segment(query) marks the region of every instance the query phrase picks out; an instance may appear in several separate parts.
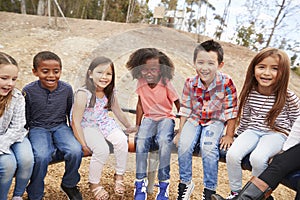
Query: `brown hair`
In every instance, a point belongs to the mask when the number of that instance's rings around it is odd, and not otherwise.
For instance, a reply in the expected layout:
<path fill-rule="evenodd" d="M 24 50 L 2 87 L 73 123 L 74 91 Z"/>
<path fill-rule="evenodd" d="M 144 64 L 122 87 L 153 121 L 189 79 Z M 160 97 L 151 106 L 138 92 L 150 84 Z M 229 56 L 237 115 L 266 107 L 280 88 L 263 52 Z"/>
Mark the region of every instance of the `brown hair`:
<path fill-rule="evenodd" d="M 290 73 L 290 61 L 288 55 L 284 51 L 274 48 L 266 48 L 259 52 L 252 60 L 248 67 L 245 80 L 242 89 L 239 99 L 240 100 L 238 114 L 238 124 L 240 121 L 242 110 L 252 89 L 257 89 L 258 83 L 254 75 L 255 71 L 255 66 L 259 63 L 266 58 L 270 56 L 279 59 L 278 66 L 278 70 L 276 80 L 276 84 L 273 89 L 276 99 L 274 104 L 272 108 L 267 115 L 266 121 L 268 125 L 271 129 L 279 131 L 274 125 L 276 119 L 282 110 L 285 105 L 287 99 L 287 95 L 288 85 Z"/>
<path fill-rule="evenodd" d="M 105 64 L 110 64 L 110 66 L 112 69 L 112 80 L 108 86 L 104 88 L 104 93 L 108 100 L 106 107 L 108 109 L 110 109 L 114 98 L 114 90 L 113 92 L 115 85 L 115 76 L 114 65 L 112 61 L 109 58 L 101 56 L 94 59 L 91 63 L 87 71 L 86 76 L 85 85 L 88 90 L 92 93 L 92 96 L 89 105 L 90 109 L 92 107 L 94 107 L 96 100 L 96 88 L 94 83 L 90 76 L 89 72 L 93 72 L 93 71 L 97 66 Z"/>
<path fill-rule="evenodd" d="M 11 91 L 5 96 L 0 96 L 0 117 L 2 116 L 7 106 L 9 105 L 12 98 L 12 91 Z M 13 58 L 9 55 L 3 52 L 0 52 L 0 66 L 3 65 L 13 65 L 17 67 L 18 67 L 18 65 L 14 58 Z"/>

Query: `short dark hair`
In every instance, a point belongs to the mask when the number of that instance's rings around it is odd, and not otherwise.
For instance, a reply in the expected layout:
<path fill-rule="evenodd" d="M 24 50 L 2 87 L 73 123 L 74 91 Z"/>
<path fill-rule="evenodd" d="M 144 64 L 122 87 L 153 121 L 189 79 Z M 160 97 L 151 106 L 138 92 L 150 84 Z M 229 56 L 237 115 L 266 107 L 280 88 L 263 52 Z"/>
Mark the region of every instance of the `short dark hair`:
<path fill-rule="evenodd" d="M 204 50 L 208 52 L 211 51 L 216 52 L 218 57 L 218 64 L 219 64 L 223 61 L 224 51 L 221 45 L 217 42 L 213 40 L 208 40 L 204 42 L 203 42 L 196 47 L 194 51 L 194 56 L 193 60 L 194 64 L 197 58 L 197 56 L 199 52 Z"/>
<path fill-rule="evenodd" d="M 36 69 L 38 68 L 39 64 L 41 61 L 50 60 L 55 60 L 60 63 L 60 68 L 62 68 L 62 63 L 60 58 L 59 57 L 59 56 L 52 52 L 48 51 L 42 51 L 40 52 L 34 56 L 33 61 L 33 68 Z"/>

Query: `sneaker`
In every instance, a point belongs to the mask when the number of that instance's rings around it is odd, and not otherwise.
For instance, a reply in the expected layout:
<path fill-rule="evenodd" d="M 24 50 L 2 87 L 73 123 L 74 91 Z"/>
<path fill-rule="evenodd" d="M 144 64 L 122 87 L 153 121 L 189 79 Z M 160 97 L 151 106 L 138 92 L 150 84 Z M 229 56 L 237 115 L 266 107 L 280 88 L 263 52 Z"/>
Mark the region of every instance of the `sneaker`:
<path fill-rule="evenodd" d="M 67 195 L 68 199 L 69 200 L 82 200 L 82 196 L 79 190 L 78 191 L 78 187 L 76 186 L 72 188 L 68 188 L 64 186 L 61 183 L 61 188 L 62 192 L 63 192 Z"/>
<path fill-rule="evenodd" d="M 146 200 L 147 198 L 147 189 L 148 183 L 147 179 L 142 179 L 144 180 L 136 180 L 135 183 L 134 196 L 134 200 Z"/>
<path fill-rule="evenodd" d="M 211 196 L 216 193 L 216 191 L 210 190 L 206 188 L 204 188 L 203 195 L 202 196 L 202 200 L 211 200 Z"/>
<path fill-rule="evenodd" d="M 11 199 L 14 200 L 23 200 L 22 197 L 18 196 L 15 196 Z"/>
<path fill-rule="evenodd" d="M 225 198 L 228 200 L 233 199 L 239 195 L 239 194 L 240 193 L 236 192 L 231 191 L 230 195 Z"/>
<path fill-rule="evenodd" d="M 194 188 L 194 184 L 192 181 L 191 183 L 187 185 L 183 183 L 179 183 L 178 188 L 178 195 L 177 200 L 189 200 L 192 192 L 193 192 Z"/>
<path fill-rule="evenodd" d="M 159 182 L 159 185 L 157 185 L 159 188 L 158 195 L 157 193 L 156 200 L 169 200 L 169 182 Z"/>

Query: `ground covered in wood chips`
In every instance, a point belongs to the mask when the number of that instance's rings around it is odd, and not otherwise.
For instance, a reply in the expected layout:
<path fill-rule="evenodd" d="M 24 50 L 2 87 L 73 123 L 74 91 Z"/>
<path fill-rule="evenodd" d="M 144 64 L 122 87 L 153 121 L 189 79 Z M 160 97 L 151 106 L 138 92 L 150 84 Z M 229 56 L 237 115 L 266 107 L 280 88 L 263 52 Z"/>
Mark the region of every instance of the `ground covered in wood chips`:
<path fill-rule="evenodd" d="M 144 24 L 129 24 L 91 20 L 67 19 L 67 23 L 62 19 L 58 18 L 58 26 L 49 26 L 50 21 L 53 25 L 54 20 L 46 17 L 0 12 L 0 50 L 12 55 L 19 63 L 21 69 L 17 86 L 21 89 L 26 84 L 36 79 L 31 72 L 33 56 L 40 51 L 47 50 L 55 52 L 63 59 L 63 74 L 61 79 L 70 83 L 75 90 L 82 84 L 85 73 L 89 63 L 95 56 L 102 55 L 110 57 L 115 63 L 117 76 L 116 83 L 119 101 L 123 107 L 134 108 L 136 103 L 135 84 L 125 66 L 130 54 L 137 49 L 143 47 L 155 47 L 164 51 L 175 62 L 176 74 L 173 81 L 180 95 L 185 78 L 195 75 L 192 63 L 192 55 L 195 45 L 209 38 L 178 31 L 168 28 Z M 225 67 L 221 70 L 231 75 L 239 91 L 244 81 L 246 68 L 255 53 L 243 47 L 219 41 L 224 46 L 225 56 Z M 60 200 L 67 199 L 59 188 L 64 169 L 64 162 L 50 166 L 45 181 L 45 200 L 56 199 Z M 203 188 L 202 179 L 202 167 L 201 158 L 193 157 L 193 180 L 196 185 L 191 199 L 200 200 Z M 126 192 L 124 199 L 128 200 L 133 199 L 135 172 L 135 154 L 129 154 L 128 169 L 125 176 Z M 105 167 L 101 181 L 106 190 L 113 195 L 114 158 L 112 154 L 108 163 Z M 87 187 L 89 158 L 84 158 L 80 169 L 81 179 L 79 186 L 85 200 L 93 198 Z M 173 154 L 172 158 L 170 192 L 170 199 L 175 200 L 177 195 L 177 188 L 179 177 L 178 170 L 177 155 Z M 218 188 L 217 192 L 225 196 L 229 193 L 227 172 L 225 163 L 220 163 Z M 294 198 L 295 192 L 281 185 L 273 194 L 276 200 L 290 200 Z M 300 97 L 300 78 L 291 73 L 290 87 Z M 250 172 L 244 171 L 243 184 L 252 176 Z M 150 200 L 155 199 L 156 188 L 154 194 L 149 196 Z M 128 114 L 134 124 L 134 116 Z M 112 196 L 112 199 L 119 199 Z"/>

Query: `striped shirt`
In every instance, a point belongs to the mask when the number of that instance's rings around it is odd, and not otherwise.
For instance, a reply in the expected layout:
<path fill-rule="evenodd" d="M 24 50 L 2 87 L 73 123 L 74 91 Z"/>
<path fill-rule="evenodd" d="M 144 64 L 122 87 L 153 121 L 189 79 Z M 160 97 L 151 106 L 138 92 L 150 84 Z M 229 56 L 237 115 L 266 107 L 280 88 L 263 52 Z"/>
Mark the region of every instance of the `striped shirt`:
<path fill-rule="evenodd" d="M 26 104 L 26 120 L 27 124 L 26 127 L 35 127 L 52 128 L 62 123 L 66 123 L 69 117 L 73 101 L 73 92 L 72 88 L 69 84 L 62 81 L 58 81 L 58 86 L 55 90 L 51 92 L 48 90 L 42 87 L 40 81 L 39 80 L 32 82 L 25 86 L 22 91 L 25 98 Z"/>
<path fill-rule="evenodd" d="M 238 135 L 245 131 L 247 129 L 259 130 L 264 131 L 270 131 L 271 129 L 267 124 L 265 120 L 268 113 L 273 106 L 276 98 L 275 95 L 263 95 L 259 93 L 255 90 L 252 90 L 249 95 L 245 103 L 242 114 L 240 124 L 237 130 Z M 300 103 L 299 99 L 292 91 L 288 90 L 287 99 L 286 103 L 282 110 L 278 116 L 275 121 L 275 127 L 281 131 L 287 134 L 289 133 L 293 124 L 297 118 L 300 114 Z"/>
<path fill-rule="evenodd" d="M 212 123 L 215 121 L 221 121 L 225 123 L 227 120 L 232 119 L 237 117 L 238 106 L 237 103 L 237 91 L 235 86 L 231 78 L 227 75 L 218 71 L 214 80 L 207 89 L 205 87 L 201 81 L 198 75 L 193 78 L 188 78 L 185 83 L 182 95 L 182 99 L 180 108 L 179 115 L 187 117 L 190 122 L 196 126 L 200 124 L 201 125 L 207 125 Z"/>

